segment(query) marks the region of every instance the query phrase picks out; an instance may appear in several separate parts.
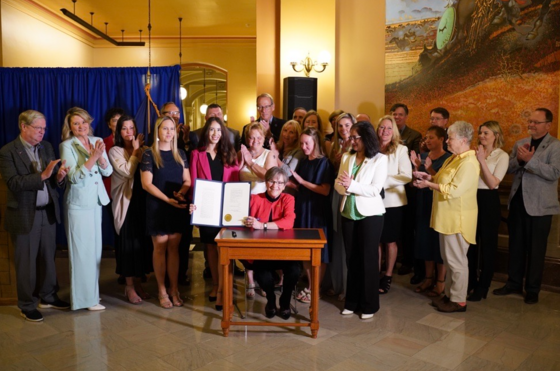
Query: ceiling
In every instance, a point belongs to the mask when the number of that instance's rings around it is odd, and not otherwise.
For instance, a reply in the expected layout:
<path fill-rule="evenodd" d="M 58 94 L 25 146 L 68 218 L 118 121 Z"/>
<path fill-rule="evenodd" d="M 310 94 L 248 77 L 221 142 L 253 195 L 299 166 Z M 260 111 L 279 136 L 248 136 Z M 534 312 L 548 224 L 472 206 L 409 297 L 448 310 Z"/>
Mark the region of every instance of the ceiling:
<path fill-rule="evenodd" d="M 182 17 L 182 38 L 247 38 L 256 36 L 256 0 L 151 0 L 151 15 L 152 37 L 156 39 L 179 38 L 179 17 Z M 89 23 L 91 18 L 90 12 L 94 12 L 93 19 L 93 25 L 101 31 L 105 31 L 105 22 L 108 22 L 108 35 L 121 41 L 121 30 L 125 30 L 125 41 L 137 41 L 139 37 L 139 30 L 142 29 L 142 40 L 146 42 L 148 34 L 148 0 L 78 0 L 75 5 L 75 14 Z M 60 9 L 65 8 L 73 13 L 74 5 L 71 0 L 27 0 L 45 8 L 69 22 L 75 23 L 63 15 Z"/>

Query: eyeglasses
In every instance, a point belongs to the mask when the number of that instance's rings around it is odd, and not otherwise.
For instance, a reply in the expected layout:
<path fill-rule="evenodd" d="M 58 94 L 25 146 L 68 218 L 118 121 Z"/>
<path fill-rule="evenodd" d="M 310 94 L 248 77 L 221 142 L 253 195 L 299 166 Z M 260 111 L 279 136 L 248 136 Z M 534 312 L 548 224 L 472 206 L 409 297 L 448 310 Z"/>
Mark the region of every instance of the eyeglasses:
<path fill-rule="evenodd" d="M 541 121 L 531 120 L 526 121 L 529 123 L 527 124 L 541 124 L 551 122 L 549 121 Z"/>
<path fill-rule="evenodd" d="M 267 182 L 272 185 L 284 186 L 287 183 L 285 182 L 276 181 L 272 180 L 271 180 L 267 181 Z"/>
<path fill-rule="evenodd" d="M 351 141 L 355 141 L 361 138 L 361 136 L 350 136 L 347 138 Z"/>
<path fill-rule="evenodd" d="M 262 111 L 270 109 L 272 107 L 272 103 L 271 105 L 261 106 L 257 106 L 257 110 L 260 111 Z"/>
<path fill-rule="evenodd" d="M 47 131 L 47 127 L 42 127 L 30 125 L 26 125 L 32 128 L 36 131 L 41 132 L 45 132 Z"/>
<path fill-rule="evenodd" d="M 180 114 L 180 112 L 178 111 L 166 111 L 162 113 L 166 115 L 168 114 L 172 116 L 179 116 Z"/>

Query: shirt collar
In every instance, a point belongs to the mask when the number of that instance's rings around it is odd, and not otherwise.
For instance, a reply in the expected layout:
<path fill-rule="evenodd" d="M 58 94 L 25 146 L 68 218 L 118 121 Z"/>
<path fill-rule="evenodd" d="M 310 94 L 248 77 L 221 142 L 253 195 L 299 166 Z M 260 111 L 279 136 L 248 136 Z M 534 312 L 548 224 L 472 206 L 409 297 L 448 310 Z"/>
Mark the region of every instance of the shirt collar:
<path fill-rule="evenodd" d="M 41 147 L 41 143 L 39 143 L 36 145 L 35 146 L 29 143 L 23 139 L 21 135 L 20 134 L 19 138 L 22 143 L 25 147 L 26 148 L 32 151 L 33 151 L 36 149 L 42 148 Z"/>

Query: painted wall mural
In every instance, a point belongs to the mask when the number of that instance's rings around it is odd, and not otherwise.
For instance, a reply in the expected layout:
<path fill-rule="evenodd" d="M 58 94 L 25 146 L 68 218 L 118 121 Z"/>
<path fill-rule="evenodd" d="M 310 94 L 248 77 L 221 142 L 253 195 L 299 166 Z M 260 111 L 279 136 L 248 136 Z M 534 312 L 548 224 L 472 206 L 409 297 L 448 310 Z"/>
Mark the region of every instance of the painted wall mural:
<path fill-rule="evenodd" d="M 429 112 L 432 108 L 440 106 L 447 108 L 452 116 L 450 122 L 462 120 L 472 123 L 476 128 L 485 121 L 497 120 L 504 130 L 506 150 L 510 150 L 517 139 L 527 136 L 527 118 L 536 107 L 547 107 L 554 113 L 553 134 L 557 136 L 559 105 L 560 61 L 560 0 L 386 0 L 386 111 L 393 104 L 399 102 L 407 103 L 410 110 L 408 124 L 424 133 L 429 126 Z"/>

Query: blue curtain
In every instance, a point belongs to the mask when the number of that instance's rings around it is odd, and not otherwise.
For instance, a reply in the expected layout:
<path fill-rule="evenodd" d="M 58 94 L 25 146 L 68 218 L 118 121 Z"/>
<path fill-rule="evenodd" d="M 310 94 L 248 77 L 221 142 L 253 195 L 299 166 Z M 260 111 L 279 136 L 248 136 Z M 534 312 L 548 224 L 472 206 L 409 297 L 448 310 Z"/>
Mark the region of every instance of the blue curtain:
<path fill-rule="evenodd" d="M 48 129 L 44 139 L 51 143 L 58 155 L 58 146 L 61 141 L 62 123 L 68 109 L 75 106 L 86 109 L 94 119 L 92 126 L 96 135 L 103 138 L 110 135 L 110 130 L 103 119 L 105 112 L 112 107 L 119 107 L 124 109 L 126 113 L 136 118 L 139 131 L 148 134 L 147 119 L 147 98 L 144 90 L 147 67 L 124 67 L 122 68 L 0 68 L 0 147 L 13 140 L 19 135 L 18 122 L 18 115 L 25 110 L 32 109 L 42 112 L 46 117 Z M 154 102 L 160 107 L 165 102 L 172 101 L 182 108 L 180 97 L 180 65 L 168 67 L 151 67 L 151 88 L 150 93 Z M 113 245 L 112 221 L 104 214 L 103 238 L 104 244 Z M 57 229 L 57 243 L 66 244 L 63 226 Z M 157 118 L 154 108 L 150 107 L 152 128 Z"/>

